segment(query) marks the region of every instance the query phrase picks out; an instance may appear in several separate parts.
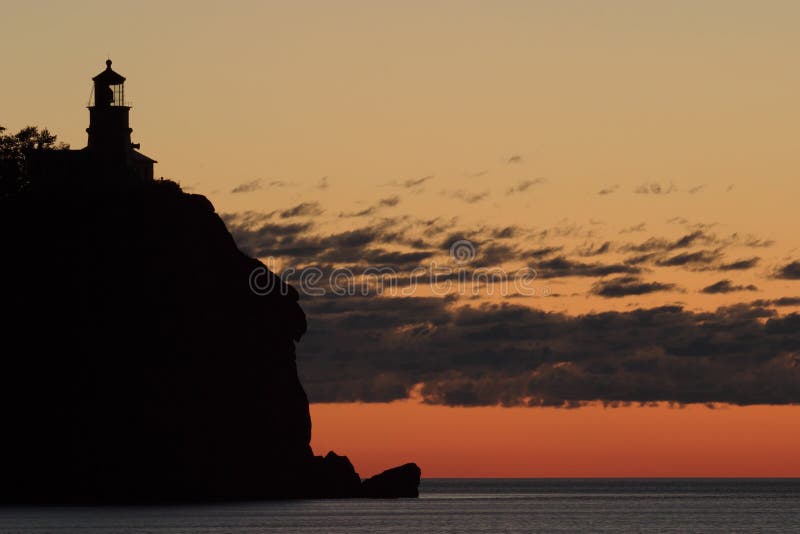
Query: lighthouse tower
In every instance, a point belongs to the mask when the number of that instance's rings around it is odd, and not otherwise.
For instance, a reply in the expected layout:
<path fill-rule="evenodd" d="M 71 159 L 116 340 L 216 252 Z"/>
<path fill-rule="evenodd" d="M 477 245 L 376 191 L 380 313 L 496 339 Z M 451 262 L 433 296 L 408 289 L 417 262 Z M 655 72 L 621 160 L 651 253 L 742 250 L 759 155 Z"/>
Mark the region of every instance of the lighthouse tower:
<path fill-rule="evenodd" d="M 130 103 L 126 101 L 124 84 L 127 78 L 112 70 L 110 58 L 106 63 L 106 69 L 93 78 L 93 97 L 88 108 L 90 113 L 90 123 L 87 129 L 88 143 L 86 150 L 93 161 L 107 169 L 129 168 L 142 179 L 153 179 L 153 160 L 138 152 L 139 145 L 131 142 L 131 130 L 129 122 Z"/>

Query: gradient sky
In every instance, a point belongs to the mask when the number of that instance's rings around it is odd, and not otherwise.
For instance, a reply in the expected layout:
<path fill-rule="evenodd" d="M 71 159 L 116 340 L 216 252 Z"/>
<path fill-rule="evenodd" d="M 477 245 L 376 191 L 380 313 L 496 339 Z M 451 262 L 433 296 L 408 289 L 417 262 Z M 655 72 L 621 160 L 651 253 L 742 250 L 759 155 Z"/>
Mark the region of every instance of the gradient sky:
<path fill-rule="evenodd" d="M 419 350 L 439 363 L 436 336 L 447 328 L 452 344 L 445 371 L 406 372 L 356 349 L 357 337 L 385 336 L 378 324 L 335 340 L 351 360 L 326 352 L 319 334 L 363 305 L 356 300 L 336 318 L 311 297 L 304 297 L 311 332 L 298 346 L 298 364 L 312 402 L 315 450 L 350 453 L 363 475 L 404 460 L 418 460 L 426 476 L 800 476 L 798 407 L 760 405 L 757 388 L 787 391 L 778 403 L 798 402 L 792 380 L 800 361 L 793 350 L 780 352 L 769 369 L 741 368 L 757 378 L 749 382 L 699 370 L 740 406 L 671 408 L 667 402 L 686 400 L 678 383 L 673 399 L 654 393 L 655 407 L 602 407 L 611 397 L 578 409 L 489 406 L 515 374 L 495 358 L 460 364 L 456 353 L 470 345 L 455 319 L 434 324 L 419 309 L 455 317 L 457 308 L 468 305 L 488 325 L 491 304 L 558 312 L 560 323 L 613 309 L 623 314 L 665 305 L 681 306 L 687 322 L 687 333 L 719 318 L 771 310 L 746 324 L 768 345 L 787 346 L 766 324 L 788 324 L 800 301 L 774 301 L 800 295 L 800 270 L 784 269 L 799 259 L 796 204 L 800 189 L 800 72 L 796 67 L 800 5 L 794 1 L 548 2 L 454 1 L 139 2 L 117 6 L 102 2 L 4 2 L 0 28 L 3 80 L 0 86 L 0 124 L 14 131 L 28 124 L 45 126 L 75 148 L 85 146 L 90 81 L 109 55 L 128 81 L 134 142 L 158 162 L 156 172 L 210 198 L 243 249 L 277 267 L 362 264 L 369 251 L 429 254 L 423 260 L 447 260 L 447 237 L 466 237 L 477 245 L 477 261 L 513 270 L 525 264 L 538 270 L 536 298 L 456 298 L 437 308 L 423 287 L 407 302 L 374 297 L 369 305 L 379 320 L 392 306 L 408 310 L 406 323 L 392 323 L 392 347 L 425 329 Z M 471 402 L 447 402 L 453 376 L 474 378 L 479 371 L 489 381 L 469 383 L 478 392 Z M 641 266 L 638 272 L 574 274 L 559 269 L 553 258 L 585 266 Z M 305 245 L 303 253 L 262 236 L 264 227 Z M 340 245 L 349 231 L 368 236 L 365 244 L 348 248 Z M 500 342 L 484 338 L 471 344 L 484 354 Z M 654 345 L 667 346 L 671 332 L 654 331 Z M 755 302 L 744 311 L 718 312 L 718 307 Z M 548 247 L 559 249 L 539 257 L 527 253 Z M 644 251 L 657 256 L 632 264 Z M 690 262 L 678 255 L 702 253 Z M 748 359 L 755 368 L 765 356 Z"/>

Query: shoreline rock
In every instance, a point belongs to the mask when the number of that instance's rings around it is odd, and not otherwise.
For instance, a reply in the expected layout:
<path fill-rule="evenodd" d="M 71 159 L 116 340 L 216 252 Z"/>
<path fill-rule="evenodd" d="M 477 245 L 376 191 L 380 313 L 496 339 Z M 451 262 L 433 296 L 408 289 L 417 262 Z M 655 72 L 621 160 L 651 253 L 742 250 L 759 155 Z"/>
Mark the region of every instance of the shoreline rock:
<path fill-rule="evenodd" d="M 407 463 L 400 466 L 386 470 L 363 481 L 362 486 L 363 496 L 367 498 L 415 498 L 419 496 L 418 488 L 420 483 L 421 469 L 414 463 Z"/>

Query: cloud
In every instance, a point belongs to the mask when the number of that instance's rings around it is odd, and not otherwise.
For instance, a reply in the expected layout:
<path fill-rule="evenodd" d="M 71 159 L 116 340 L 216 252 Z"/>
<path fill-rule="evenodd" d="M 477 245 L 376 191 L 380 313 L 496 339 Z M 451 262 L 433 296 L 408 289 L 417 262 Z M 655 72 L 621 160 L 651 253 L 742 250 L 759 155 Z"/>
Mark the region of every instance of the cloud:
<path fill-rule="evenodd" d="M 276 211 L 266 213 L 248 210 L 243 212 L 235 213 L 223 213 L 220 216 L 226 225 L 243 226 L 250 227 L 265 223 L 277 213 Z"/>
<path fill-rule="evenodd" d="M 475 259 L 469 264 L 473 267 L 481 267 L 498 266 L 510 261 L 519 259 L 520 253 L 517 247 L 505 244 L 489 242 L 477 248 Z"/>
<path fill-rule="evenodd" d="M 273 223 L 263 220 L 257 221 L 241 215 L 226 215 L 221 216 L 238 247 L 247 254 L 258 257 L 263 257 L 287 255 L 287 252 L 298 246 L 298 236 L 309 231 L 313 226 L 311 222 L 282 224 Z"/>
<path fill-rule="evenodd" d="M 456 218 L 415 219 L 408 216 L 372 219 L 369 225 L 325 235 L 311 222 L 300 224 L 277 224 L 273 218 L 313 217 L 323 212 L 318 203 L 302 203 L 280 212 L 264 213 L 247 212 L 223 216 L 237 243 L 244 250 L 259 257 L 280 257 L 283 263 L 299 267 L 316 264 L 365 267 L 371 264 L 394 268 L 399 276 L 438 257 L 446 259 L 453 241 L 468 239 L 476 249 L 476 256 L 470 263 L 470 268 L 525 264 L 536 270 L 541 279 L 567 278 L 571 277 L 600 278 L 612 275 L 641 275 L 648 266 L 706 271 L 730 272 L 752 268 L 760 260 L 756 257 L 723 262 L 722 248 L 682 251 L 692 245 L 719 242 L 715 237 L 696 230 L 673 239 L 652 238 L 640 243 L 616 246 L 610 241 L 597 242 L 585 241 L 568 255 L 559 240 L 587 237 L 579 228 L 565 224 L 534 232 L 515 226 L 461 229 Z M 339 215 L 349 217 L 376 215 L 378 210 L 392 207 L 399 202 L 399 197 L 393 196 L 377 200 L 375 204 L 360 212 Z M 618 251 L 646 251 L 613 261 L 587 261 L 586 259 Z M 628 284 L 620 289 L 631 293 L 637 289 L 670 289 L 667 284 L 634 287 L 633 280 L 627 280 Z M 618 283 L 605 289 L 603 284 L 597 284 L 594 294 L 605 297 L 617 289 Z M 530 246 L 529 241 L 539 241 L 555 239 L 557 244 Z"/>
<path fill-rule="evenodd" d="M 528 190 L 533 186 L 547 182 L 545 178 L 538 178 L 534 179 L 525 180 L 521 181 L 507 190 L 507 194 L 510 195 L 516 193 L 520 193 Z"/>
<path fill-rule="evenodd" d="M 528 258 L 533 258 L 537 259 L 553 255 L 561 251 L 564 248 L 561 246 L 545 246 L 547 247 L 536 248 L 538 249 L 529 250 L 523 253 L 523 257 Z"/>
<path fill-rule="evenodd" d="M 539 239 L 554 238 L 588 238 L 590 239 L 594 237 L 594 232 L 591 230 L 585 230 L 580 224 L 570 223 L 566 218 L 553 226 L 539 231 L 533 236 Z"/>
<path fill-rule="evenodd" d="M 435 177 L 432 175 L 429 175 L 414 179 L 408 179 L 399 183 L 400 186 L 406 188 L 411 188 L 419 186 Z"/>
<path fill-rule="evenodd" d="M 757 257 L 753 257 L 753 258 L 737 260 L 727 263 L 723 263 L 716 268 L 721 271 L 744 270 L 752 268 L 756 266 L 761 259 Z"/>
<path fill-rule="evenodd" d="M 736 285 L 730 280 L 724 279 L 703 288 L 701 291 L 708 294 L 715 294 L 745 291 L 758 291 L 757 287 L 751 284 L 746 286 L 742 285 Z"/>
<path fill-rule="evenodd" d="M 312 222 L 280 224 L 269 221 L 270 214 L 257 214 L 246 212 L 239 214 L 224 214 L 223 219 L 238 246 L 249 254 L 262 258 L 271 257 L 281 258 L 293 267 L 316 265 L 343 265 L 364 268 L 370 266 L 388 266 L 400 273 L 413 267 L 415 262 L 426 260 L 438 252 L 430 249 L 430 244 L 420 239 L 407 237 L 398 226 L 400 219 L 378 219 L 363 227 L 322 235 L 311 232 L 316 229 Z M 296 214 L 316 212 L 317 208 L 298 205 L 288 211 L 287 218 Z M 395 250 L 398 244 L 404 245 L 414 250 Z"/>
<path fill-rule="evenodd" d="M 713 242 L 714 238 L 705 234 L 701 231 L 698 230 L 684 236 L 679 239 L 670 245 L 669 250 L 672 250 L 680 248 L 685 248 L 695 244 L 699 241 L 706 242 Z"/>
<path fill-rule="evenodd" d="M 684 248 L 700 243 L 711 243 L 715 241 L 713 236 L 706 235 L 703 231 L 697 230 L 683 236 L 675 240 L 669 240 L 662 238 L 651 237 L 647 241 L 636 244 L 627 244 L 621 248 L 625 251 L 643 252 L 664 251 L 672 251 L 677 249 Z"/>
<path fill-rule="evenodd" d="M 646 227 L 646 223 L 642 222 L 635 225 L 629 226 L 624 228 L 620 230 L 620 234 L 640 232 L 645 231 Z"/>
<path fill-rule="evenodd" d="M 625 264 L 632 265 L 639 265 L 653 262 L 659 257 L 659 253 L 646 253 L 644 254 L 632 256 L 625 259 Z"/>
<path fill-rule="evenodd" d="M 392 196 L 380 200 L 375 204 L 363 210 L 357 212 L 345 214 L 345 213 L 340 214 L 340 217 L 356 217 L 372 215 L 379 210 L 386 207 L 393 207 L 399 204 L 400 200 L 399 196 Z"/>
<path fill-rule="evenodd" d="M 800 280 L 800 261 L 793 261 L 776 269 L 773 275 L 776 278 L 790 280 Z"/>
<path fill-rule="evenodd" d="M 308 335 L 298 344 L 298 367 L 311 402 L 365 401 L 382 402 L 405 398 L 417 385 L 425 403 L 462 406 L 548 406 L 575 407 L 594 400 L 613 406 L 628 403 L 672 402 L 677 403 L 787 404 L 800 402 L 800 314 L 777 315 L 775 311 L 751 304 L 725 307 L 712 312 L 690 312 L 677 305 L 572 316 L 508 304 L 462 305 L 458 300 L 423 297 L 408 298 L 364 297 L 322 297 L 302 299 L 310 324 Z"/>
<path fill-rule="evenodd" d="M 450 197 L 451 198 L 458 199 L 470 204 L 476 203 L 484 199 L 489 196 L 489 191 L 478 193 L 473 193 L 460 189 L 458 190 L 448 190 L 442 191 L 442 194 Z"/>
<path fill-rule="evenodd" d="M 744 246 L 755 248 L 765 248 L 770 247 L 775 244 L 773 240 L 769 240 L 761 239 L 753 236 L 749 236 L 743 241 Z"/>
<path fill-rule="evenodd" d="M 596 245 L 593 243 L 579 247 L 577 250 L 577 254 L 581 256 L 586 257 L 600 255 L 607 253 L 611 250 L 611 241 L 606 241 L 598 245 Z"/>
<path fill-rule="evenodd" d="M 533 232 L 517 227 L 462 228 L 455 218 L 414 219 L 406 217 L 378 218 L 365 225 L 345 231 L 325 232 L 308 219 L 282 219 L 275 213 L 246 212 L 222 216 L 239 247 L 259 257 L 280 257 L 285 265 L 318 267 L 325 277 L 337 267 L 391 267 L 398 274 L 393 283 L 402 288 L 419 287 L 412 298 L 395 298 L 384 295 L 311 297 L 301 290 L 301 303 L 308 316 L 310 330 L 298 346 L 298 365 L 311 401 L 388 401 L 404 398 L 416 387 L 425 402 L 452 405 L 578 406 L 594 400 L 612 405 L 643 402 L 774 404 L 800 403 L 800 314 L 778 315 L 800 305 L 800 297 L 781 297 L 696 313 L 677 306 L 575 315 L 531 309 L 535 297 L 526 297 L 525 305 L 481 304 L 464 297 L 437 298 L 428 296 L 427 278 L 415 278 L 414 268 L 445 256 L 454 238 L 473 239 L 478 254 L 468 269 L 510 261 L 529 262 L 543 280 L 570 276 L 596 278 L 589 293 L 595 301 L 681 289 L 673 284 L 644 280 L 640 264 L 593 261 L 564 254 L 562 242 L 529 242 Z M 644 248 L 650 262 L 669 260 L 672 266 L 694 265 L 716 270 L 721 264 L 718 250 L 685 249 L 717 242 L 716 238 L 691 232 Z M 729 282 L 708 291 L 755 290 Z M 567 226 L 546 232 L 546 236 L 578 234 Z M 596 252 L 604 248 L 605 242 L 586 241 L 585 251 Z M 732 260 L 730 265 L 748 262 L 753 266 L 757 257 Z M 776 272 L 791 272 L 793 262 L 781 266 Z M 444 274 L 439 280 L 455 280 L 453 274 Z"/>
<path fill-rule="evenodd" d="M 618 298 L 633 295 L 639 295 L 663 291 L 671 291 L 675 289 L 675 285 L 656 282 L 645 282 L 636 276 L 623 276 L 612 279 L 597 282 L 592 286 L 591 293 L 602 297 L 611 298 Z"/>
<path fill-rule="evenodd" d="M 676 239 L 667 239 L 659 237 L 652 237 L 643 242 L 637 243 L 628 243 L 618 247 L 620 251 L 641 253 L 627 258 L 625 262 L 632 265 L 650 263 L 664 267 L 684 267 L 696 270 L 711 270 L 726 271 L 745 270 L 755 267 L 760 261 L 759 257 L 742 258 L 731 261 L 723 261 L 725 249 L 732 246 L 748 246 L 752 243 L 762 244 L 767 243 L 751 236 L 743 239 L 736 234 L 721 238 L 700 229 L 695 230 Z M 715 249 L 698 250 L 682 252 L 670 255 L 670 253 L 680 250 L 712 245 Z"/>
<path fill-rule="evenodd" d="M 596 193 L 601 196 L 604 196 L 612 194 L 618 190 L 619 186 L 616 184 L 613 185 L 608 187 L 603 188 Z"/>
<path fill-rule="evenodd" d="M 652 182 L 650 183 L 645 183 L 638 186 L 634 191 L 634 193 L 639 194 L 665 195 L 677 191 L 677 188 L 671 183 L 667 185 L 663 185 L 657 182 Z"/>
<path fill-rule="evenodd" d="M 751 305 L 764 307 L 769 306 L 800 306 L 800 297 L 779 297 L 781 298 L 765 300 L 767 299 L 760 299 L 752 302 Z"/>
<path fill-rule="evenodd" d="M 320 208 L 319 202 L 304 202 L 285 210 L 280 211 L 280 218 L 287 218 L 303 216 L 316 216 L 320 215 L 325 211 Z"/>
<path fill-rule="evenodd" d="M 721 253 L 717 251 L 707 250 L 702 250 L 694 252 L 684 252 L 662 259 L 655 261 L 658 266 L 705 266 L 713 263 L 721 257 Z"/>
<path fill-rule="evenodd" d="M 445 218 L 441 217 L 436 217 L 432 219 L 420 220 L 416 223 L 422 227 L 426 236 L 438 236 L 443 233 L 451 231 L 458 223 L 458 218 L 456 217 Z"/>
<path fill-rule="evenodd" d="M 611 274 L 638 274 L 641 270 L 637 267 L 625 264 L 585 263 L 571 260 L 562 255 L 555 258 L 538 262 L 534 266 L 541 276 L 549 278 L 568 277 L 599 277 Z"/>
<path fill-rule="evenodd" d="M 262 180 L 254 180 L 249 182 L 243 183 L 238 185 L 231 190 L 231 193 L 248 193 L 256 191 L 262 189 Z"/>
<path fill-rule="evenodd" d="M 499 239 L 507 239 L 515 237 L 519 232 L 519 228 L 513 225 L 500 228 L 493 229 L 491 232 L 492 237 Z"/>
<path fill-rule="evenodd" d="M 368 266 L 385 266 L 400 267 L 396 270 L 402 272 L 404 267 L 413 266 L 417 266 L 421 262 L 430 258 L 436 253 L 432 251 L 417 251 L 411 252 L 391 251 L 387 251 L 381 248 L 365 250 L 360 260 Z"/>

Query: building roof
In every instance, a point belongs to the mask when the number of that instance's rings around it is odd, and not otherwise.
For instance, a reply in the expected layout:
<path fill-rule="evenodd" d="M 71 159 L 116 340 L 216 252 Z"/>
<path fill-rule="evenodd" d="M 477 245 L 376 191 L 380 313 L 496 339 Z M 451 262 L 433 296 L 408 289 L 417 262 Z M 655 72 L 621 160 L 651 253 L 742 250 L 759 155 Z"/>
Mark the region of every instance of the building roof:
<path fill-rule="evenodd" d="M 131 150 L 131 156 L 133 160 L 144 161 L 155 163 L 157 163 L 157 161 L 135 150 Z"/>
<path fill-rule="evenodd" d="M 106 62 L 106 69 L 99 74 L 92 78 L 95 83 L 99 83 L 103 85 L 119 85 L 125 82 L 126 78 L 112 70 L 111 67 L 112 62 L 109 58 Z"/>

